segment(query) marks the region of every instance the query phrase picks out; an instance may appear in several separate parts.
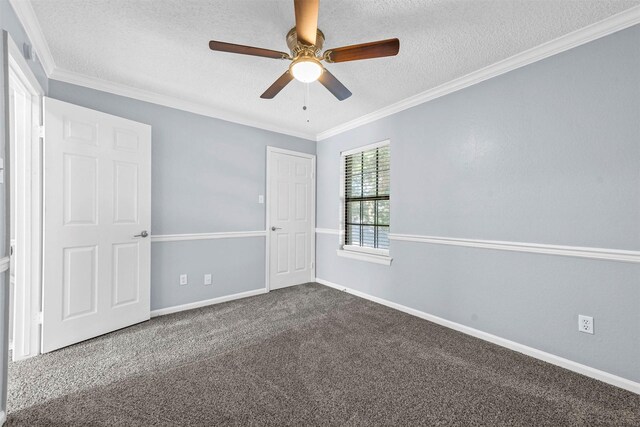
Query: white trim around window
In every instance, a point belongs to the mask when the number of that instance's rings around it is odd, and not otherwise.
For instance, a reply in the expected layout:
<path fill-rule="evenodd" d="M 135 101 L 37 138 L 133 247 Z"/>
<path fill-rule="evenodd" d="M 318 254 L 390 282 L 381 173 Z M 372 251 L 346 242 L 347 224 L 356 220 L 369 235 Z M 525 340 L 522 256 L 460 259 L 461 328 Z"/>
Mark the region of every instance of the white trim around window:
<path fill-rule="evenodd" d="M 338 256 L 363 261 L 390 266 L 393 258 L 389 256 L 389 249 L 368 248 L 355 245 L 344 245 L 345 228 L 345 169 L 344 160 L 346 156 L 390 145 L 390 139 L 385 140 L 341 152 L 340 155 L 340 186 L 339 193 L 340 197 L 339 210 L 339 228 L 338 232 L 339 240 L 339 247 L 336 252 Z"/>
<path fill-rule="evenodd" d="M 337 255 L 341 257 L 359 260 L 388 266 L 391 265 L 393 258 L 389 256 L 389 251 L 380 249 L 370 248 L 366 248 L 350 245 L 342 245 L 342 249 L 337 249 Z"/>
<path fill-rule="evenodd" d="M 355 245 L 343 245 L 342 248 L 343 250 L 359 252 L 366 254 L 380 256 L 389 256 L 389 250 L 385 249 L 372 248 Z"/>
<path fill-rule="evenodd" d="M 344 151 L 340 153 L 342 157 L 367 151 L 377 148 L 378 148 L 390 145 L 390 141 L 389 139 L 381 141 L 349 150 Z"/>

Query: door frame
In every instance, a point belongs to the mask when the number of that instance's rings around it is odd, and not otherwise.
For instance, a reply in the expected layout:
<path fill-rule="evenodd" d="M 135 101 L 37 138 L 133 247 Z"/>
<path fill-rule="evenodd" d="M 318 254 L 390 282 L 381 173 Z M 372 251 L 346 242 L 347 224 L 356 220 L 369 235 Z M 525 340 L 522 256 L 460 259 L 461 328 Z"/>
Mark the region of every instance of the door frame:
<path fill-rule="evenodd" d="M 265 291 L 270 292 L 270 225 L 270 190 L 271 184 L 270 171 L 270 165 L 273 154 L 283 154 L 310 159 L 312 168 L 311 177 L 311 208 L 312 212 L 310 230 L 311 235 L 310 246 L 310 251 L 312 263 L 311 274 L 310 280 L 315 280 L 316 262 L 315 256 L 316 252 L 316 240 L 315 236 L 316 218 L 316 155 L 270 146 L 266 146 L 266 190 L 265 195 L 266 199 L 265 204 L 266 213 L 265 218 L 266 245 L 265 246 Z"/>
<path fill-rule="evenodd" d="M 26 137 L 31 141 L 31 146 L 25 151 L 16 149 L 17 163 L 25 166 L 24 170 L 11 165 L 10 170 L 15 170 L 16 182 L 30 185 L 23 185 L 16 191 L 23 191 L 26 202 L 23 208 L 19 206 L 16 215 L 22 216 L 27 222 L 25 228 L 26 232 L 20 234 L 16 233 L 16 246 L 21 245 L 26 251 L 21 251 L 24 257 L 24 277 L 29 286 L 25 290 L 23 301 L 14 301 L 13 308 L 14 319 L 20 315 L 24 332 L 22 340 L 29 343 L 29 349 L 27 357 L 35 356 L 41 353 L 40 327 L 42 284 L 42 250 L 43 191 L 42 178 L 43 167 L 42 158 L 42 100 L 45 92 L 24 57 L 22 52 L 13 39 L 8 36 L 8 46 L 9 78 L 15 78 L 31 95 L 32 106 L 30 134 Z"/>

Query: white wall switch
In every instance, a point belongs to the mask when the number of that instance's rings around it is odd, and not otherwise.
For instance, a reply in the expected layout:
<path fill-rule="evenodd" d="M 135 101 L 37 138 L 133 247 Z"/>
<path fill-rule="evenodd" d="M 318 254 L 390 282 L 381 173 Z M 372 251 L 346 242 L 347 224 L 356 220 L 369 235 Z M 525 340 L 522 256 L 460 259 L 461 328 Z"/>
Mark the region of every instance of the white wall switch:
<path fill-rule="evenodd" d="M 181 274 L 180 277 L 180 285 L 187 285 L 188 281 L 187 274 Z"/>
<path fill-rule="evenodd" d="M 204 285 L 211 285 L 212 283 L 212 275 L 210 274 L 205 274 L 204 277 Z"/>
<path fill-rule="evenodd" d="M 264 195 L 259 195 L 258 198 L 258 203 L 260 204 L 264 204 Z"/>
<path fill-rule="evenodd" d="M 593 317 L 583 315 L 579 315 L 578 317 L 579 331 L 584 333 L 593 334 L 594 334 L 594 324 Z"/>

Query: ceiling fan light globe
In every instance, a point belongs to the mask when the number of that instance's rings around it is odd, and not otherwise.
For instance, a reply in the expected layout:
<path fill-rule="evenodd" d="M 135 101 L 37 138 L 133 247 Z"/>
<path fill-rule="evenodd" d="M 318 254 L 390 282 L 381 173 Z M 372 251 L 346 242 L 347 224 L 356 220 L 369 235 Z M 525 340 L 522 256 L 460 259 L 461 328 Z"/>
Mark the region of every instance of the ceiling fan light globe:
<path fill-rule="evenodd" d="M 314 58 L 303 58 L 293 62 L 291 65 L 290 70 L 294 78 L 299 81 L 305 83 L 310 83 L 316 81 L 321 75 L 323 71 L 323 68 L 319 61 Z"/>

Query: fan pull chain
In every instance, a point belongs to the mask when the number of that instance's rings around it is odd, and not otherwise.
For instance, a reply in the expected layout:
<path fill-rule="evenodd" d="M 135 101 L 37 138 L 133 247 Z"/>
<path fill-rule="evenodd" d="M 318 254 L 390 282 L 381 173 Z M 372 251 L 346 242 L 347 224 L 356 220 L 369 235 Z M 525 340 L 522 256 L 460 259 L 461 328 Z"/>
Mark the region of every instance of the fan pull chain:
<path fill-rule="evenodd" d="M 308 109 L 309 97 L 309 83 L 305 83 L 305 89 L 304 98 L 303 109 L 306 113 L 306 122 L 309 123 L 309 113 Z"/>

